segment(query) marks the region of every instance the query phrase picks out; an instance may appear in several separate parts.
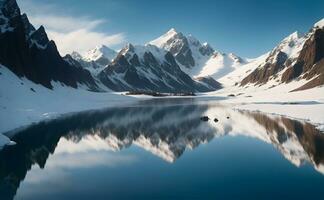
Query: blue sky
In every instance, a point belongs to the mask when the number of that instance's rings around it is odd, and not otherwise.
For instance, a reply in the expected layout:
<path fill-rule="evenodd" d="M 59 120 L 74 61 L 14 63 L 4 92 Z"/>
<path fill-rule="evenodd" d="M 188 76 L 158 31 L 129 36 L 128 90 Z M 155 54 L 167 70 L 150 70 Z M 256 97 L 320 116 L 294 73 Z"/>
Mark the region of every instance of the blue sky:
<path fill-rule="evenodd" d="M 22 11 L 26 12 L 36 26 L 44 24 L 48 31 L 51 38 L 55 39 L 61 51 L 67 53 L 74 49 L 82 52 L 102 43 L 117 49 L 121 48 L 125 43 L 143 44 L 159 36 L 173 27 L 186 34 L 191 34 L 203 42 L 208 41 L 215 49 L 225 52 L 232 52 L 244 57 L 256 57 L 272 49 L 278 42 L 291 33 L 295 31 L 307 32 L 313 24 L 324 17 L 324 0 L 291 0 L 277 1 L 247 0 L 243 1 L 235 0 L 218 1 L 204 0 L 188 1 L 182 0 L 175 1 L 167 0 L 160 1 L 146 0 L 59 0 L 18 0 Z"/>

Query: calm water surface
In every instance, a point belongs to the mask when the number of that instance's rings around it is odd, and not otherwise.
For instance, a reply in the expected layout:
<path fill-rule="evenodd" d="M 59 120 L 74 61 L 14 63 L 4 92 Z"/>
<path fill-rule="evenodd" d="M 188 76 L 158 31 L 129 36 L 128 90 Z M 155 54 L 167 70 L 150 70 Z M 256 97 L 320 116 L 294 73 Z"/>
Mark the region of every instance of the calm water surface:
<path fill-rule="evenodd" d="M 16 141 L 17 145 L 9 147 L 0 152 L 0 199 L 44 200 L 71 199 L 269 199 L 324 199 L 324 134 L 308 123 L 262 113 L 237 111 L 213 101 L 201 101 L 190 99 L 165 99 L 144 101 L 135 105 L 81 113 L 34 125 L 16 133 L 12 140 Z M 210 121 L 201 120 L 201 116 L 208 116 Z"/>

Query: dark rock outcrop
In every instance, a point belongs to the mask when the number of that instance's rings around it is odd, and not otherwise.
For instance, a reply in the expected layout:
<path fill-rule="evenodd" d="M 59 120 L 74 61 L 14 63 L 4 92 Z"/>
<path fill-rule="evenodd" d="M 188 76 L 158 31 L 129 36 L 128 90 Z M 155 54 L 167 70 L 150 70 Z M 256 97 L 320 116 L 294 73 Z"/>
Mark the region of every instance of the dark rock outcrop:
<path fill-rule="evenodd" d="M 322 85 L 324 84 L 324 28 L 314 30 L 314 34 L 306 41 L 301 52 L 300 53 L 296 63 L 293 66 L 286 70 L 282 77 L 282 82 L 288 82 L 298 77 L 300 77 L 304 79 L 309 80 L 306 84 L 295 90 L 302 90 L 311 88 Z"/>
<path fill-rule="evenodd" d="M 278 51 L 280 52 L 273 52 L 267 59 L 265 65 L 261 66 L 260 66 L 256 69 L 250 74 L 241 81 L 241 85 L 243 86 L 249 83 L 262 84 L 264 84 L 268 82 L 270 78 L 286 67 L 288 57 L 287 56 L 284 52 Z M 274 60 L 273 62 L 271 61 Z"/>
<path fill-rule="evenodd" d="M 21 15 L 20 10 L 15 0 L 4 0 L 0 6 L 0 15 L 3 20 L 0 21 L 1 30 L 0 35 L 0 63 L 7 67 L 19 77 L 25 77 L 37 84 L 40 84 L 51 89 L 53 88 L 51 81 L 57 81 L 77 89 L 78 83 L 87 85 L 91 89 L 98 88 L 90 73 L 85 69 L 71 65 L 62 59 L 54 42 L 49 40 L 43 26 L 36 30 L 30 23 L 25 14 Z"/>
<path fill-rule="evenodd" d="M 174 37 L 166 42 L 166 45 L 170 46 L 172 48 L 168 49 L 174 56 L 175 54 L 175 58 L 179 63 L 188 68 L 195 66 L 195 61 L 192 55 L 191 49 L 190 49 L 188 40 L 187 39 L 182 33 L 177 33 Z M 170 44 L 173 43 L 173 45 Z"/>
<path fill-rule="evenodd" d="M 200 121 L 205 121 L 205 122 L 209 121 L 209 117 L 208 116 L 204 116 L 200 118 L 202 120 Z"/>

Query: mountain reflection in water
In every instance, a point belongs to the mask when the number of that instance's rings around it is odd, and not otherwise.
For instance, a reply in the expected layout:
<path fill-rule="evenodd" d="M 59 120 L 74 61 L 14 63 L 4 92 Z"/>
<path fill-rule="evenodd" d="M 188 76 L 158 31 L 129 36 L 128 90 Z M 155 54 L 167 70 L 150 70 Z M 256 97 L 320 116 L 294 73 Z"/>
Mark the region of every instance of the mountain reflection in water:
<path fill-rule="evenodd" d="M 41 169 L 46 168 L 46 163 L 50 155 L 59 152 L 71 152 L 79 150 L 87 151 L 87 148 L 107 149 L 113 151 L 120 151 L 133 145 L 144 149 L 170 163 L 174 162 L 189 149 L 194 149 L 204 143 L 208 143 L 213 139 L 228 135 L 233 136 L 240 135 L 258 139 L 272 145 L 281 152 L 283 156 L 293 164 L 299 166 L 306 162 L 312 164 L 317 171 L 324 174 L 324 135 L 314 126 L 308 123 L 277 116 L 254 112 L 238 111 L 222 105 L 213 103 L 196 103 L 191 99 L 181 101 L 177 100 L 171 101 L 163 100 L 145 101 L 141 104 L 128 107 L 111 108 L 101 111 L 86 112 L 30 126 L 16 134 L 11 140 L 18 142 L 16 146 L 9 147 L 0 152 L 0 194 L 1 199 L 13 199 L 21 182 L 25 179 L 27 173 L 36 163 Z M 207 116 L 211 119 L 206 123 L 199 118 Z M 76 147 L 80 143 L 87 144 Z"/>

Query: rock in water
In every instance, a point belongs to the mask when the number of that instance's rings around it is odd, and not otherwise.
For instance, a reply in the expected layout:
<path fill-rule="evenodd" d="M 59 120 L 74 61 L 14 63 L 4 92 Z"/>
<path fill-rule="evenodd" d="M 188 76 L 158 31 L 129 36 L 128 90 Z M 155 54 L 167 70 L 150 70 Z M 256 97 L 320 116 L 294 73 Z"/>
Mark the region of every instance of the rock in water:
<path fill-rule="evenodd" d="M 208 116 L 204 116 L 200 118 L 202 121 L 209 121 L 209 117 Z"/>

